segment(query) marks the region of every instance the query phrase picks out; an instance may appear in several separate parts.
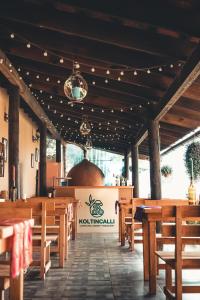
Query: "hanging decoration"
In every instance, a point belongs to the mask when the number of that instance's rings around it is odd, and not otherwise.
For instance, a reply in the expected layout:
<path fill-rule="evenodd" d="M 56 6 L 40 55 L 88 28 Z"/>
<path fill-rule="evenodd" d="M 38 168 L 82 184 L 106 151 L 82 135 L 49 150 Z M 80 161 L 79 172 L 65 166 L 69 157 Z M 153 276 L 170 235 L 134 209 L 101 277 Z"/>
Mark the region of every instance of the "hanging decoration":
<path fill-rule="evenodd" d="M 87 136 L 87 139 L 85 144 L 85 148 L 88 150 L 92 149 L 92 141 L 91 136 Z"/>
<path fill-rule="evenodd" d="M 88 118 L 85 114 L 82 118 L 82 122 L 80 126 L 80 131 L 81 135 L 86 136 L 89 134 L 90 134 L 91 130 L 91 125 L 89 123 Z"/>
<path fill-rule="evenodd" d="M 83 77 L 81 75 L 79 70 L 80 66 L 77 62 L 74 62 L 73 65 L 73 71 L 71 76 L 65 81 L 64 86 L 64 92 L 67 97 L 67 98 L 71 100 L 69 103 L 83 103 L 83 100 L 86 96 L 88 91 L 88 87 L 87 83 Z"/>

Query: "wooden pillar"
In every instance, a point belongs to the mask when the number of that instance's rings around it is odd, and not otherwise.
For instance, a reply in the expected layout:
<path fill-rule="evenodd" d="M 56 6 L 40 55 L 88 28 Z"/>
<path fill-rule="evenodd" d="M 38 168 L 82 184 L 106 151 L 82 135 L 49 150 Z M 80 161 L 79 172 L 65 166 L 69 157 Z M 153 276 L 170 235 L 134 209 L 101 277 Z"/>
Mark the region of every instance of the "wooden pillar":
<path fill-rule="evenodd" d="M 129 179 L 128 178 L 129 172 L 129 162 L 128 153 L 126 150 L 124 157 L 124 165 L 125 171 L 124 172 L 125 178 Z"/>
<path fill-rule="evenodd" d="M 138 146 L 133 144 L 131 152 L 132 160 L 132 184 L 134 187 L 133 192 L 133 196 L 136 198 L 140 197 L 139 196 L 139 180 L 138 163 L 139 157 L 138 150 Z"/>
<path fill-rule="evenodd" d="M 63 145 L 63 172 L 65 178 L 66 175 L 66 145 Z"/>
<path fill-rule="evenodd" d="M 149 147 L 150 167 L 150 174 L 151 194 L 151 199 L 161 199 L 161 184 L 160 163 L 160 147 L 159 128 L 159 124 L 157 121 L 149 120 L 148 133 Z"/>
<path fill-rule="evenodd" d="M 60 163 L 61 161 L 61 141 L 60 140 L 56 140 L 56 162 Z"/>
<path fill-rule="evenodd" d="M 39 173 L 40 181 L 40 196 L 46 196 L 47 192 L 46 172 L 46 148 L 47 148 L 46 144 L 47 132 L 47 128 L 45 124 L 43 122 L 40 128 L 40 175 Z"/>
<path fill-rule="evenodd" d="M 15 86 L 9 85 L 8 91 L 9 95 L 9 124 L 8 128 L 9 150 L 9 194 L 11 190 L 14 185 L 17 189 L 17 193 L 16 195 L 18 199 L 19 193 L 19 140 L 19 118 L 20 98 L 19 91 L 17 87 Z M 11 198 L 11 193 L 10 196 Z"/>

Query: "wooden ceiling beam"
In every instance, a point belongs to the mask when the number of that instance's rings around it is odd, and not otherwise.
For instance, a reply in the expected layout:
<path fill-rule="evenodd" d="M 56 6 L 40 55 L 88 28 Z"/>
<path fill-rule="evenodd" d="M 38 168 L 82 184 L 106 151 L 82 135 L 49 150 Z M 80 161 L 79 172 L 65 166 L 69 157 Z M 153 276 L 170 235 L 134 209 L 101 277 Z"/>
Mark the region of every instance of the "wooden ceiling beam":
<path fill-rule="evenodd" d="M 176 78 L 164 95 L 156 111 L 155 111 L 153 119 L 156 120 L 166 122 L 172 124 L 190 128 L 194 129 L 199 126 L 199 121 L 192 120 L 192 123 L 190 119 L 178 117 L 174 115 L 167 113 L 186 91 L 198 77 L 200 74 L 200 45 L 198 45 L 190 57 L 180 73 Z M 146 136 L 147 132 L 147 128 L 144 126 L 141 132 L 138 136 L 136 142 L 141 142 Z"/>
<path fill-rule="evenodd" d="M 69 35 L 67 36 L 57 32 L 51 32 L 46 30 L 42 28 L 38 28 L 27 25 L 21 24 L 14 22 L 1 20 L 2 25 L 8 33 L 9 31 L 17 33 L 15 35 L 21 38 L 19 39 L 26 41 L 30 41 L 34 45 L 38 45 L 39 48 L 45 49 L 50 51 L 59 52 L 67 55 L 71 55 L 71 59 L 78 60 L 81 58 L 85 58 L 103 62 L 109 67 L 113 68 L 124 68 L 129 67 L 137 69 L 150 68 L 161 65 L 171 64 L 171 61 L 164 58 L 159 57 L 150 55 L 146 53 L 135 52 L 131 50 L 117 47 L 106 44 L 99 43 L 89 40 L 87 42 L 83 39 L 73 36 Z"/>
<path fill-rule="evenodd" d="M 123 116 L 122 112 L 121 115 L 117 113 L 110 113 L 105 111 L 104 113 L 96 112 L 92 112 L 89 110 L 83 109 L 85 110 L 81 110 L 81 107 L 76 106 L 72 108 L 71 106 L 67 105 L 60 104 L 55 101 L 52 101 L 52 99 L 48 101 L 47 101 L 43 98 L 45 104 L 43 105 L 44 109 L 48 112 L 47 107 L 48 105 L 50 107 L 49 111 L 55 110 L 66 117 L 74 117 L 80 119 L 81 119 L 83 115 L 87 115 L 89 118 L 91 122 L 95 120 L 99 120 L 99 122 L 103 122 L 101 121 L 112 123 L 110 122 L 120 123 L 121 126 L 124 126 L 129 127 L 130 124 L 133 128 L 135 124 L 139 124 L 139 122 L 135 119 L 134 121 L 134 113 L 131 119 L 127 118 L 125 114 Z M 42 101 L 41 104 L 42 106 Z"/>
<path fill-rule="evenodd" d="M 133 72 L 125 72 L 125 74 L 122 78 L 122 75 L 120 84 L 126 83 L 135 86 L 141 87 L 148 91 L 149 96 L 153 95 L 157 97 L 162 97 L 163 93 L 168 87 L 171 83 L 174 77 L 170 76 L 167 76 L 164 71 L 159 73 L 152 72 L 150 76 L 144 71 L 138 71 L 136 77 Z M 60 68 L 60 70 L 65 69 L 72 70 L 72 62 L 65 60 L 63 64 L 59 64 L 59 58 L 55 59 L 55 57 L 50 54 L 44 59 L 43 55 L 41 55 L 41 49 L 33 47 L 31 49 L 27 49 L 24 44 L 18 41 L 14 40 L 0 38 L 0 41 L 4 47 L 5 51 L 14 58 L 17 57 L 24 59 L 25 63 L 27 59 L 28 61 L 45 64 L 56 66 Z M 91 70 L 91 67 L 97 64 L 97 62 L 91 62 L 83 59 L 78 61 L 81 63 L 81 69 L 82 73 L 88 74 L 99 77 L 104 79 L 113 80 L 117 80 L 120 72 L 116 70 L 112 70 L 110 75 L 107 75 L 105 69 L 107 65 L 103 66 L 99 61 L 97 67 L 94 74 Z M 175 71 L 178 72 L 177 68 Z M 60 58 L 62 55 L 60 53 Z M 23 65 L 23 60 L 21 62 Z"/>
<path fill-rule="evenodd" d="M 188 42 L 181 40 L 181 43 L 175 38 L 166 37 L 155 33 L 150 32 L 146 33 L 145 30 L 136 30 L 123 26 L 119 23 L 106 22 L 91 18 L 85 15 L 68 13 L 57 10 L 51 6 L 46 7 L 46 4 L 40 6 L 29 3 L 23 3 L 23 5 L 13 5 L 12 10 L 9 5 L 7 8 L 5 4 L 1 9 L 0 14 L 1 18 L 18 22 L 26 25 L 28 24 L 40 28 L 44 28 L 51 31 L 58 32 L 68 35 L 72 35 L 91 40 L 112 45 L 119 47 L 141 52 L 162 57 L 173 60 L 174 59 L 185 60 L 186 56 L 186 46 L 188 48 Z M 45 9 L 45 15 L 43 12 Z"/>
<path fill-rule="evenodd" d="M 200 17 L 199 8 L 199 1 L 193 2 L 190 8 L 186 9 L 185 8 L 189 1 L 184 2 L 180 1 L 183 5 L 182 7 L 177 6 L 177 1 L 169 1 L 162 3 L 158 0 L 154 0 L 154 5 L 148 1 L 142 0 L 138 2 L 134 2 L 134 7 L 132 1 L 128 1 L 123 5 L 116 5 L 116 1 L 109 1 L 103 0 L 99 3 L 88 1 L 78 1 L 70 0 L 66 2 L 51 0 L 50 3 L 57 9 L 61 11 L 73 13 L 81 13 L 96 19 L 104 20 L 112 22 L 114 20 L 124 25 L 139 28 L 143 28 L 162 33 L 166 35 L 174 36 L 179 38 L 184 36 L 197 38 L 194 40 L 199 40 Z"/>
<path fill-rule="evenodd" d="M 82 74 L 88 83 L 89 85 L 89 93 L 92 93 L 92 96 L 102 96 L 108 98 L 121 99 L 121 105 L 125 104 L 127 101 L 127 105 L 141 105 L 149 107 L 150 103 L 156 104 L 159 100 L 157 97 L 144 88 L 143 92 L 143 87 L 131 86 L 117 81 L 113 81 L 107 84 L 104 82 L 99 82 L 97 77 Z M 23 59 L 16 58 L 14 59 L 11 57 L 14 64 L 18 66 L 22 69 L 22 77 L 30 81 L 37 81 L 41 82 L 43 78 L 44 84 L 46 84 L 46 78 L 49 77 L 51 82 L 60 89 L 60 84 L 57 84 L 57 80 L 59 79 L 63 85 L 68 76 L 71 74 L 71 71 L 51 65 L 31 62 Z M 36 75 L 40 74 L 40 80 L 36 80 Z M 31 74 L 27 77 L 26 75 L 27 70 Z M 91 83 L 94 81 L 96 83 L 95 86 Z"/>
<path fill-rule="evenodd" d="M 2 63 L 0 63 L 0 72 L 7 78 L 10 83 L 14 85 L 19 87 L 19 91 L 20 95 L 27 104 L 38 118 L 42 121 L 41 122 L 46 124 L 47 128 L 54 138 L 59 139 L 60 141 L 61 138 L 54 126 L 51 123 L 49 119 L 35 98 L 31 93 L 29 88 L 28 88 L 24 82 L 24 81 L 19 79 L 19 76 L 16 70 L 13 66 L 11 67 L 10 68 L 11 63 L 2 50 L 0 48 L 0 58 Z"/>
<path fill-rule="evenodd" d="M 110 97 L 110 94 L 106 95 L 93 95 L 91 92 L 87 97 L 84 104 L 91 105 L 94 107 L 96 106 L 96 107 L 100 106 L 100 109 L 112 109 L 112 107 L 115 111 L 121 107 L 127 106 L 127 102 L 123 102 L 123 98 L 119 100 L 119 99 L 115 98 L 111 95 Z M 61 87 L 53 87 L 52 88 L 51 83 L 41 84 L 40 82 L 32 81 L 32 88 L 37 90 L 39 91 L 41 90 L 51 95 L 55 95 L 59 96 L 64 97 Z M 146 111 L 142 108 L 134 108 L 133 111 L 127 112 L 126 113 L 127 118 L 132 118 L 140 122 L 144 122 L 144 120 L 147 120 L 148 116 Z M 64 101 L 68 102 L 68 100 L 65 96 L 64 100 L 65 99 Z M 131 104 L 130 107 L 132 107 Z M 42 98 L 42 93 L 41 96 Z"/>

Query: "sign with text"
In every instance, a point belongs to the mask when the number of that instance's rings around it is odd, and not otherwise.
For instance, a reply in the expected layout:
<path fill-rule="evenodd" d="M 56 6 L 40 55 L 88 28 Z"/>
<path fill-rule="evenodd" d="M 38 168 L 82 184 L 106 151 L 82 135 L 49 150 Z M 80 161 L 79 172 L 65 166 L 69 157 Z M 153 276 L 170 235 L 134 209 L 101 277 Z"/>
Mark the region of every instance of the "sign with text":
<path fill-rule="evenodd" d="M 77 223 L 77 229 L 78 233 L 82 233 L 97 232 L 101 233 L 106 232 L 118 232 L 118 215 L 115 214 L 115 201 L 118 200 L 118 189 L 114 188 L 113 189 L 109 188 L 104 188 L 77 188 L 75 192 L 76 199 L 80 200 L 80 207 L 78 208 Z"/>

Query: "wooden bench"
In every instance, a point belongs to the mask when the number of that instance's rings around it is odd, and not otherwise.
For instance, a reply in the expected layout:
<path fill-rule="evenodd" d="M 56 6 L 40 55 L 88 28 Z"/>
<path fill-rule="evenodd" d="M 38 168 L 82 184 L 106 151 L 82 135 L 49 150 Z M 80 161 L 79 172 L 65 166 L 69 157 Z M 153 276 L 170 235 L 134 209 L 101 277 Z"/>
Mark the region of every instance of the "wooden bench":
<path fill-rule="evenodd" d="M 59 228 L 60 218 L 58 215 L 64 213 L 65 217 L 64 221 L 65 223 L 65 228 L 62 229 L 62 233 L 61 233 L 65 240 L 64 243 L 64 248 L 65 246 L 64 253 L 66 259 L 68 255 L 68 244 L 73 235 L 73 227 L 72 223 L 74 219 L 73 214 L 73 205 L 71 197 L 69 200 L 67 197 L 46 198 L 48 197 L 37 197 L 35 198 L 31 198 L 26 201 L 30 202 L 34 202 L 33 203 L 42 201 L 50 203 L 50 202 L 54 203 L 57 216 L 56 215 L 55 221 L 55 225 L 51 224 L 51 226 L 47 226 L 47 230 L 48 234 L 59 232 Z M 51 247 L 51 251 L 53 252 L 57 252 L 57 250 L 55 247 Z M 64 266 L 64 261 L 62 263 Z M 62 245 L 63 241 L 61 241 Z M 59 236 L 61 236 L 60 233 Z"/>
<path fill-rule="evenodd" d="M 47 241 L 53 242 L 52 244 L 51 242 L 50 252 L 53 253 L 58 253 L 59 257 L 59 267 L 63 268 L 64 264 L 66 249 L 65 228 L 66 228 L 65 224 L 65 220 L 66 214 L 67 214 L 66 209 L 62 208 L 57 209 L 55 208 L 56 206 L 54 201 L 45 201 L 40 199 L 36 200 L 34 199 L 30 199 L 26 202 L 18 200 L 16 203 L 17 206 L 26 206 L 34 208 L 35 207 L 44 203 L 46 206 L 46 229 L 45 227 Z M 36 224 L 33 229 L 34 236 L 33 234 L 34 239 L 38 238 L 39 239 L 41 235 L 42 231 L 42 227 L 41 224 L 36 221 Z M 33 211 L 33 217 L 37 218 L 38 216 L 34 214 L 34 209 Z"/>
<path fill-rule="evenodd" d="M 4 294 L 5 290 L 9 288 L 11 283 L 12 286 L 14 283 L 15 295 L 14 297 L 13 292 L 12 290 L 11 292 L 10 299 L 17 299 L 17 297 L 23 297 L 23 293 L 21 293 L 11 277 L 10 276 L 10 260 L 5 259 L 7 260 L 2 261 L 1 259 L 0 264 L 0 300 L 4 300 Z M 13 218 L 26 219 L 32 219 L 32 209 L 24 209 L 16 208 L 14 209 L 10 207 L 1 208 L 0 211 L 0 218 L 4 218 L 9 219 Z M 17 282 L 22 280 L 21 275 L 17 280 Z M 5 251 L 7 251 L 8 250 L 5 244 Z M 3 243 L 2 240 L 1 243 Z M 23 284 L 23 283 L 24 282 L 20 283 Z M 23 291 L 23 286 L 22 289 Z"/>
<path fill-rule="evenodd" d="M 122 240 L 121 245 L 125 245 L 125 238 L 126 236 L 129 243 L 130 250 L 134 250 L 134 247 L 135 243 L 143 243 L 142 223 L 140 220 L 136 220 L 134 219 L 136 210 L 137 207 L 142 205 L 149 206 L 156 206 L 177 205 L 187 205 L 189 204 L 188 200 L 180 199 L 166 199 L 156 200 L 141 198 L 133 198 L 130 203 L 126 204 L 122 204 L 122 219 L 124 223 L 122 238 Z M 140 230 L 139 232 L 137 231 Z"/>
<path fill-rule="evenodd" d="M 15 202 L 8 201 L 4 203 L 0 203 L 0 209 L 4 209 L 9 207 L 11 211 L 15 211 L 17 209 L 32 209 L 32 217 L 34 218 L 35 224 L 41 226 L 41 233 L 32 236 L 33 244 L 33 261 L 30 267 L 39 267 L 40 273 L 40 278 L 45 280 L 45 276 L 51 266 L 50 251 L 50 245 L 52 240 L 57 240 L 59 235 L 48 237 L 46 231 L 48 215 L 47 217 L 47 211 L 51 211 L 55 209 L 54 203 L 44 203 L 40 202 L 36 203 L 30 203 L 19 200 Z"/>
<path fill-rule="evenodd" d="M 163 260 L 166 264 L 165 272 L 166 285 L 163 289 L 167 299 L 171 299 L 182 300 L 182 293 L 200 293 L 200 286 L 189 286 L 188 284 L 185 286 L 182 285 L 182 269 L 200 269 L 200 251 L 189 252 L 185 250 L 183 252 L 183 246 L 188 245 L 200 245 L 200 224 L 195 224 L 191 225 L 189 224 L 185 224 L 185 221 L 200 221 L 200 206 L 190 206 L 189 209 L 184 206 L 178 206 L 176 207 L 162 207 L 162 214 L 164 218 L 166 217 L 171 218 L 171 220 L 175 221 L 175 225 L 169 224 L 165 229 L 165 235 L 168 231 L 168 241 L 165 236 L 166 242 L 175 243 L 175 251 L 170 252 L 168 251 L 156 251 L 156 255 Z M 173 268 L 175 271 L 175 286 L 172 285 L 172 272 Z"/>

